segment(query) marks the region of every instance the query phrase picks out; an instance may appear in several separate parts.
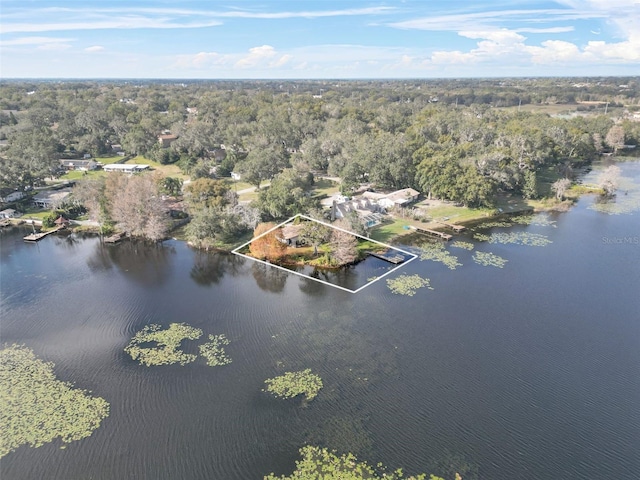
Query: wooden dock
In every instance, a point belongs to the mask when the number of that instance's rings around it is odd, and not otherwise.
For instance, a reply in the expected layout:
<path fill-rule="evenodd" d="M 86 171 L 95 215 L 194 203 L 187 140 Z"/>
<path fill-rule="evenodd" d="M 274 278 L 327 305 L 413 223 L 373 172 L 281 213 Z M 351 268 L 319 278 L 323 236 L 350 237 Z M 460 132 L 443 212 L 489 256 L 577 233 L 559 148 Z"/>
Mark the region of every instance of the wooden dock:
<path fill-rule="evenodd" d="M 377 253 L 369 252 L 369 255 L 396 265 L 403 263 L 405 260 L 405 256 L 398 254 L 392 255 L 388 255 L 388 252 L 382 253 Z"/>
<path fill-rule="evenodd" d="M 439 238 L 446 241 L 450 241 L 449 240 L 454 237 L 450 234 L 428 229 L 412 226 L 409 227 L 413 229 L 417 232 L 428 236 Z"/>
<path fill-rule="evenodd" d="M 452 230 L 457 233 L 459 233 L 465 230 L 465 226 L 452 224 L 442 221 L 435 220 L 435 222 L 448 228 Z"/>
<path fill-rule="evenodd" d="M 48 235 L 55 233 L 65 228 L 65 226 L 61 225 L 51 230 L 44 232 L 39 232 L 37 233 L 35 232 L 24 237 L 23 240 L 27 242 L 36 242 L 40 240 Z"/>

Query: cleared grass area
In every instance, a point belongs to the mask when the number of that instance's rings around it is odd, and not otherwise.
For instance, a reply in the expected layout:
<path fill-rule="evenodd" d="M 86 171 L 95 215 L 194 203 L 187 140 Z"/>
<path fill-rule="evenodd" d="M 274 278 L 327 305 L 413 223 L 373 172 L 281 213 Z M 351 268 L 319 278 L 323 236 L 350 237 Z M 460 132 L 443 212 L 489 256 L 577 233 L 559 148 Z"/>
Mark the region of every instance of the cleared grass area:
<path fill-rule="evenodd" d="M 99 177 L 104 176 L 108 173 L 102 170 L 84 171 L 79 171 L 73 170 L 75 171 L 70 171 L 61 176 L 59 180 L 76 180 L 96 178 Z"/>
<path fill-rule="evenodd" d="M 99 163 L 106 164 L 112 164 L 117 162 L 118 161 L 123 159 L 123 157 L 116 155 L 113 156 L 99 157 L 98 156 L 95 160 Z"/>
<path fill-rule="evenodd" d="M 387 243 L 395 237 L 401 235 L 411 233 L 411 231 L 407 227 L 413 223 L 403 219 L 393 219 L 383 224 L 372 228 L 368 235 L 369 238 L 380 242 Z"/>
<path fill-rule="evenodd" d="M 317 196 L 321 195 L 325 195 L 330 196 L 336 193 L 339 193 L 340 187 L 339 183 L 333 181 L 328 179 L 318 179 L 314 185 L 313 194 Z"/>
<path fill-rule="evenodd" d="M 139 155 L 127 161 L 126 164 L 146 164 L 156 171 L 161 172 L 164 176 L 173 177 L 179 178 L 184 180 L 189 178 L 187 175 L 183 174 L 179 167 L 176 164 L 164 165 L 146 158 L 142 155 Z"/>

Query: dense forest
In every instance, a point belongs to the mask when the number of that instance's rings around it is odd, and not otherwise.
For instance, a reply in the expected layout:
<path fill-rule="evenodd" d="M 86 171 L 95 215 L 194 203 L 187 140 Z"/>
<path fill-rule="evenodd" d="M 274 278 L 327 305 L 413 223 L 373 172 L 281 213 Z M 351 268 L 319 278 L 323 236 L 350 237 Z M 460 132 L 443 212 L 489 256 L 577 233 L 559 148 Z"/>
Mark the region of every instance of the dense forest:
<path fill-rule="evenodd" d="M 381 189 L 415 188 L 424 194 L 470 206 L 491 206 L 497 192 L 511 192 L 531 199 L 541 194 L 539 172 L 552 168 L 569 179 L 574 168 L 588 163 L 604 152 L 618 152 L 640 140 L 640 79 L 635 78 L 573 78 L 353 81 L 191 81 L 180 83 L 161 81 L 3 81 L 0 85 L 0 187 L 4 192 L 34 188 L 62 174 L 59 159 L 111 156 L 117 147 L 130 157 L 142 155 L 161 164 L 176 164 L 186 178 L 210 180 L 190 186 L 193 210 L 200 212 L 204 230 L 213 222 L 249 226 L 241 217 L 255 217 L 255 212 L 240 211 L 221 179 L 234 171 L 242 174 L 242 180 L 259 187 L 267 180 L 272 183 L 253 204 L 262 220 L 280 218 L 315 207 L 307 194 L 317 172 L 340 178 L 344 194 L 366 183 Z M 103 180 L 97 188 L 84 188 L 85 203 L 111 189 Z M 179 181 L 158 178 L 159 189 L 180 190 Z M 166 149 L 158 141 L 158 135 L 169 132 L 178 138 Z M 95 201 L 95 208 L 112 217 L 106 202 Z M 530 108 L 556 106 L 555 114 Z"/>

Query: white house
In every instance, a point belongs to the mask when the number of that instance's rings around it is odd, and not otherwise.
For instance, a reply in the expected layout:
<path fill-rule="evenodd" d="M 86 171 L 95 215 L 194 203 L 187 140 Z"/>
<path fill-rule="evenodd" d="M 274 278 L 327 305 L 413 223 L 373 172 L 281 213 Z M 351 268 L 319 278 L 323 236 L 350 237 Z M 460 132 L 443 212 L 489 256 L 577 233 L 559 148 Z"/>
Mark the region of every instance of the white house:
<path fill-rule="evenodd" d="M 20 215 L 16 210 L 12 209 L 7 209 L 0 211 L 0 219 L 7 219 L 16 217 Z"/>
<path fill-rule="evenodd" d="M 0 202 L 5 203 L 11 203 L 22 199 L 25 195 L 25 193 L 20 191 L 14 191 L 10 193 L 3 197 L 0 197 Z"/>
<path fill-rule="evenodd" d="M 88 159 L 79 160 L 77 159 L 60 159 L 60 164 L 64 169 L 68 170 L 89 171 L 97 169 L 97 164 L 94 160 Z"/>
<path fill-rule="evenodd" d="M 71 193 L 69 189 L 64 189 L 60 190 L 50 191 L 46 191 L 39 193 L 33 197 L 33 202 L 36 206 L 41 208 L 48 209 L 54 208 L 62 204 L 66 197 Z"/>
<path fill-rule="evenodd" d="M 411 188 L 406 188 L 391 193 L 378 200 L 378 205 L 384 208 L 391 208 L 395 206 L 399 206 L 403 207 L 415 201 L 419 197 L 419 192 Z"/>
<path fill-rule="evenodd" d="M 149 165 L 143 164 L 117 164 L 107 164 L 103 166 L 103 170 L 107 172 L 116 172 L 127 173 L 131 174 L 143 171 L 149 168 Z"/>

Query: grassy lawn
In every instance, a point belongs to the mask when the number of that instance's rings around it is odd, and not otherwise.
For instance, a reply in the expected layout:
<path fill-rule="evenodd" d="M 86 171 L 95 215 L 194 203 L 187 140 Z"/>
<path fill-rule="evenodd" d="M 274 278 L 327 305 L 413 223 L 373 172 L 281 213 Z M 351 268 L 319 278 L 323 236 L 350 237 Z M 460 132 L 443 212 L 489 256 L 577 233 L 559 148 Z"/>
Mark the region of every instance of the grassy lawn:
<path fill-rule="evenodd" d="M 405 227 L 409 226 L 411 223 L 403 219 L 393 219 L 383 224 L 372 228 L 368 236 L 372 239 L 380 242 L 387 243 L 392 239 L 397 236 L 410 233 L 411 231 Z"/>
<path fill-rule="evenodd" d="M 100 163 L 105 164 L 112 164 L 117 162 L 118 161 L 123 159 L 123 157 L 116 155 L 113 156 L 99 157 L 98 156 L 95 160 Z"/>
<path fill-rule="evenodd" d="M 98 177 L 105 176 L 107 172 L 100 170 L 87 171 L 83 171 L 73 170 L 75 171 L 70 171 L 61 176 L 59 180 L 76 180 L 96 178 Z"/>
<path fill-rule="evenodd" d="M 146 164 L 156 171 L 161 172 L 164 176 L 173 177 L 179 178 L 184 180 L 189 178 L 188 176 L 183 174 L 179 167 L 175 164 L 165 165 L 155 162 L 141 155 L 134 157 L 124 163 L 131 164 Z"/>
<path fill-rule="evenodd" d="M 320 179 L 315 182 L 313 190 L 313 195 L 325 195 L 330 196 L 336 193 L 339 193 L 340 187 L 338 183 L 331 180 L 325 179 Z"/>
<path fill-rule="evenodd" d="M 245 193 L 239 195 L 238 197 L 239 201 L 243 202 L 246 201 L 251 201 L 256 200 L 259 196 L 259 192 L 255 191 L 251 192 Z"/>

